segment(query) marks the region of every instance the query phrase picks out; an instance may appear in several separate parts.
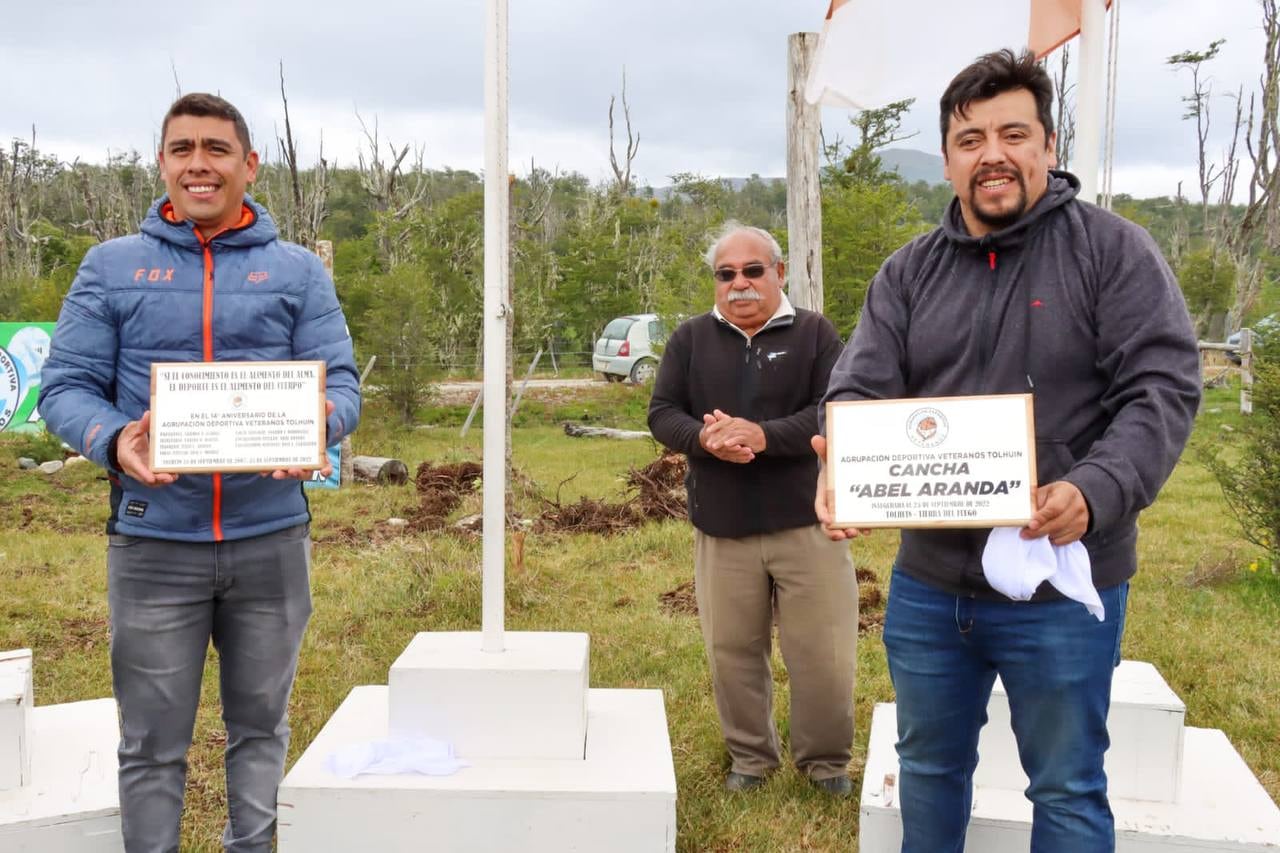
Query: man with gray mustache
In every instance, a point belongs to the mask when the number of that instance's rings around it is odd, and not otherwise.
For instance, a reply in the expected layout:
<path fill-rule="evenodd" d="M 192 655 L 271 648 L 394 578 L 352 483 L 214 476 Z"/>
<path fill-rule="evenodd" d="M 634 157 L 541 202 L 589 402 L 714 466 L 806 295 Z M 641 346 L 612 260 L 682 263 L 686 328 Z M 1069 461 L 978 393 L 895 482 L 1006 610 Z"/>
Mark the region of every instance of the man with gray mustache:
<path fill-rule="evenodd" d="M 784 266 L 778 244 L 767 231 L 730 222 L 719 234 L 705 256 L 716 281 L 714 309 L 680 324 L 667 345 L 654 386 L 648 421 L 654 437 L 688 457 L 687 493 L 690 519 L 694 527 L 696 596 L 718 712 L 731 763 L 724 785 L 731 791 L 755 790 L 780 763 L 779 738 L 773 722 L 770 661 L 774 599 L 777 604 L 779 639 L 791 686 L 791 754 L 799 771 L 824 792 L 841 798 L 852 791 L 847 771 L 853 733 L 854 656 L 857 626 L 857 586 L 847 545 L 828 541 L 818 523 L 811 500 L 819 469 L 807 442 L 817 427 L 817 407 L 841 345 L 833 325 L 820 314 L 792 307 L 783 290 Z"/>

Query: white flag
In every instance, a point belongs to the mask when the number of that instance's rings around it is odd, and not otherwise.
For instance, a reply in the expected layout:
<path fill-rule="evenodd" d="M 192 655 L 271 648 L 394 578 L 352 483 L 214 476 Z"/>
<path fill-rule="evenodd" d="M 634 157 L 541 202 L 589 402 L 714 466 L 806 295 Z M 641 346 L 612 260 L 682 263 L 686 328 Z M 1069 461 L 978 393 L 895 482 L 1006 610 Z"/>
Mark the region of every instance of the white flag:
<path fill-rule="evenodd" d="M 1072 36 L 1071 22 L 1078 32 L 1080 0 L 982 0 L 976 4 L 945 0 L 832 0 L 820 37 L 818 50 L 805 90 L 807 102 L 854 109 L 869 109 L 929 92 L 940 96 L 954 75 L 980 55 L 1006 47 L 1020 52 L 1033 41 L 1032 24 L 1037 24 L 1034 39 L 1038 47 L 1051 49 Z"/>

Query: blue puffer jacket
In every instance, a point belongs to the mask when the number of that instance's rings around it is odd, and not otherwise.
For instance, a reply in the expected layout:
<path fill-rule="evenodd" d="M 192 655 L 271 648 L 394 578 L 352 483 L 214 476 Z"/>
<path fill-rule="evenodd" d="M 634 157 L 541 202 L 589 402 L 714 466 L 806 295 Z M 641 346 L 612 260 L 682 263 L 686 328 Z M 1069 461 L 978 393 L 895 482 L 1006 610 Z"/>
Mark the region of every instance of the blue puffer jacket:
<path fill-rule="evenodd" d="M 296 245 L 278 240 L 276 226 L 265 210 L 246 195 L 242 221 L 205 242 L 190 222 L 176 220 L 166 197 L 153 204 L 138 234 L 102 243 L 87 254 L 62 307 L 49 354 L 42 371 L 39 410 L 50 430 L 111 473 L 111 508 L 107 532 L 184 541 L 216 541 L 261 535 L 309 520 L 309 510 L 300 482 L 249 474 L 182 475 L 173 484 L 152 488 L 109 468 L 108 451 L 112 440 L 127 423 L 140 417 L 149 408 L 151 362 L 212 361 L 323 360 L 326 364 L 326 395 L 336 406 L 327 424 L 330 446 L 356 427 L 361 407 L 351 339 L 332 283 L 318 257 Z"/>

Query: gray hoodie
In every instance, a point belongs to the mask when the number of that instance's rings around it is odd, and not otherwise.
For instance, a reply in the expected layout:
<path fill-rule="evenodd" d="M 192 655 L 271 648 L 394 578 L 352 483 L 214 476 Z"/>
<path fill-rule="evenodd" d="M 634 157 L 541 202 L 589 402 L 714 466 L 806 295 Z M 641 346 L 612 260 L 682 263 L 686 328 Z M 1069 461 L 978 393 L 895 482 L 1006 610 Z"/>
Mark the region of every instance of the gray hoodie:
<path fill-rule="evenodd" d="M 1136 224 L 1076 198 L 1080 183 L 1070 173 L 1051 171 L 1047 193 L 1014 225 L 977 239 L 966 232 L 958 202 L 953 199 L 939 228 L 908 243 L 887 260 L 871 284 L 858 326 L 833 370 L 825 401 L 1034 392 L 1038 483 L 1066 480 L 1080 488 L 1090 508 L 1090 525 L 1083 541 L 1090 554 L 1095 585 L 1101 589 L 1123 582 L 1136 572 L 1136 520 L 1172 472 L 1191 430 L 1201 391 L 1196 340 L 1178 284 L 1149 233 Z M 1000 599 L 982 577 L 981 557 L 988 530 L 903 530 L 897 568 L 940 589 L 959 594 Z M 1046 582 L 1035 598 L 1059 597 Z"/>

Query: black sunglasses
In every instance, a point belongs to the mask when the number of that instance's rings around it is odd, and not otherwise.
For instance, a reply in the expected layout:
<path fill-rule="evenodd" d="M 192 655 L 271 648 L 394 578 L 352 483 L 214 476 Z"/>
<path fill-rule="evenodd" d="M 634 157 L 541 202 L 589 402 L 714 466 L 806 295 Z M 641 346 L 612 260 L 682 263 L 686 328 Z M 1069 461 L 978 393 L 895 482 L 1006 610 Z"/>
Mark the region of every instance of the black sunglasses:
<path fill-rule="evenodd" d="M 718 281 L 724 283 L 732 282 L 740 272 L 744 278 L 752 280 L 763 277 L 767 268 L 763 263 L 750 263 L 738 270 L 726 267 L 714 270 L 714 278 Z"/>

